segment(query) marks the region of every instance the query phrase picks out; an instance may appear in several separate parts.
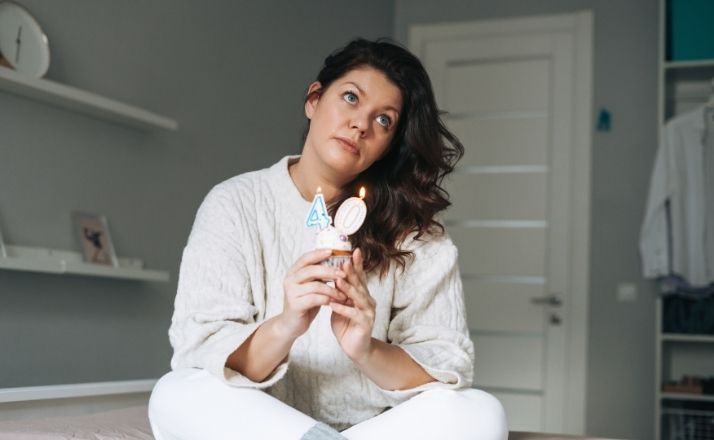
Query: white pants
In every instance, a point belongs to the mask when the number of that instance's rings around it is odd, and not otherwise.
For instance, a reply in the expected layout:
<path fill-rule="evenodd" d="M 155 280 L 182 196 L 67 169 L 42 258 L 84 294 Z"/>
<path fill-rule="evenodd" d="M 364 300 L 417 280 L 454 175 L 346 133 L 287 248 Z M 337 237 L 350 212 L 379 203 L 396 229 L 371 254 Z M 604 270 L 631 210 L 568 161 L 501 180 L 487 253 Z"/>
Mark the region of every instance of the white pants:
<path fill-rule="evenodd" d="M 149 417 L 156 440 L 237 440 L 248 439 L 285 440 L 299 439 L 318 422 L 261 390 L 228 386 L 203 369 L 185 369 L 167 373 L 155 385 L 149 402 Z M 407 401 L 372 418 L 345 430 L 341 434 L 351 440 L 366 439 L 394 439 L 507 440 L 507 431 L 505 414 L 499 400 L 487 393 L 476 389 L 458 390 L 433 389 L 421 393 Z"/>

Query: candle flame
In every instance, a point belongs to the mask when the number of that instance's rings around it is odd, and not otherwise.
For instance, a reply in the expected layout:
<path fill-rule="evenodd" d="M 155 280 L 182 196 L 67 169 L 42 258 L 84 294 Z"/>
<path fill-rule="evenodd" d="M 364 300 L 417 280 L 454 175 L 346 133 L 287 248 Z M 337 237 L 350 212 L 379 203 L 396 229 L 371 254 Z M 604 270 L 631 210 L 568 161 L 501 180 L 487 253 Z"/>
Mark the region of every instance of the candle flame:
<path fill-rule="evenodd" d="M 366 192 L 364 187 L 361 187 L 360 192 L 359 190 L 359 195 L 360 199 L 364 199 L 365 195 Z"/>

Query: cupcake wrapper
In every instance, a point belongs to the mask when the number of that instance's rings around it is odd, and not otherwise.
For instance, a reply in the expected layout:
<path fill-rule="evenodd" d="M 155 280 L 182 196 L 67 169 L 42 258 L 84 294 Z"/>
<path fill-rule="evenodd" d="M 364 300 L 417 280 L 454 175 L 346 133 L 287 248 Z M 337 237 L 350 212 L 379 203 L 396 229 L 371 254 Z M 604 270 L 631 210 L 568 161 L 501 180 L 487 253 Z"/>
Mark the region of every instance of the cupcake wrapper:
<path fill-rule="evenodd" d="M 347 255 L 345 256 L 332 256 L 322 262 L 322 265 L 328 266 L 330 267 L 341 268 L 342 264 L 348 261 L 350 261 L 351 257 L 352 256 Z"/>

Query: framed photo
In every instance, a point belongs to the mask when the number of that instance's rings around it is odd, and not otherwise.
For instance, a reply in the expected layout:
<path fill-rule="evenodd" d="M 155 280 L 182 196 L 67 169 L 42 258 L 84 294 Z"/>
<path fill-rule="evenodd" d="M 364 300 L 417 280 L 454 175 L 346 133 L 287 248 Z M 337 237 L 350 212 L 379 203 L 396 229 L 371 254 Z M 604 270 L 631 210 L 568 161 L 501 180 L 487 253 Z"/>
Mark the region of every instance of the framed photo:
<path fill-rule="evenodd" d="M 109 230 L 107 219 L 102 215 L 98 215 L 76 211 L 73 211 L 72 215 L 75 231 L 84 255 L 84 260 L 90 263 L 108 265 L 118 267 L 118 260 L 115 253 Z"/>

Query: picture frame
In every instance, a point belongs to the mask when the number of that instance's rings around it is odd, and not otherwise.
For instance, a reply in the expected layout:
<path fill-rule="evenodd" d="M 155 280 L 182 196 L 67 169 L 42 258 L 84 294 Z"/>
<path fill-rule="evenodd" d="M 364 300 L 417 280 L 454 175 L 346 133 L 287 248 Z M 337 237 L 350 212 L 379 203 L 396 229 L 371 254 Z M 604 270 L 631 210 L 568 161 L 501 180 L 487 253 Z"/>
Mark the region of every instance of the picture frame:
<path fill-rule="evenodd" d="M 79 211 L 72 211 L 72 218 L 76 237 L 80 245 L 85 262 L 118 267 L 118 259 L 116 255 L 109 230 L 108 221 L 104 215 L 90 213 Z"/>

